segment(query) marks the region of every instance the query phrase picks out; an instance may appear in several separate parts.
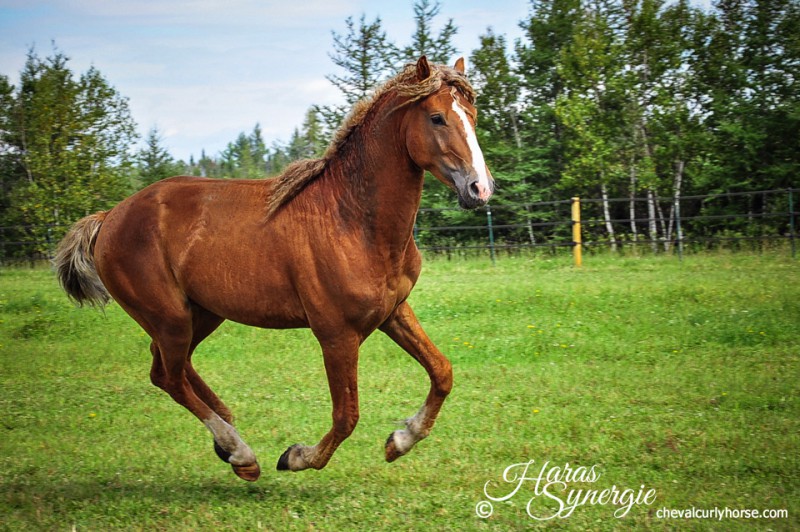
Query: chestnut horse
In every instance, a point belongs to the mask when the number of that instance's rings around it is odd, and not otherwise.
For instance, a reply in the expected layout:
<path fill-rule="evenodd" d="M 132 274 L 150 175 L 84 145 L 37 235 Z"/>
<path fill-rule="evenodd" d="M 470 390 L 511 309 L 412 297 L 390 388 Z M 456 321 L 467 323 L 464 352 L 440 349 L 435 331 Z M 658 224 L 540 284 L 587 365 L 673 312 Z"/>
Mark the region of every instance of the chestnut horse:
<path fill-rule="evenodd" d="M 359 417 L 357 369 L 359 347 L 372 332 L 379 328 L 426 368 L 432 385 L 423 406 L 385 444 L 385 459 L 391 463 L 428 435 L 452 384 L 452 365 L 425 334 L 406 300 L 420 273 L 421 258 L 412 235 L 426 169 L 456 192 L 462 208 L 484 206 L 495 188 L 475 135 L 475 93 L 465 77 L 463 58 L 452 67 L 430 64 L 423 56 L 354 107 L 322 159 L 295 162 L 279 178 L 258 180 L 218 180 L 184 176 L 167 179 L 148 186 L 111 209 L 79 220 L 60 244 L 55 261 L 61 286 L 76 303 L 105 304 L 111 297 L 151 336 L 151 381 L 199 418 L 213 435 L 215 451 L 242 479 L 255 481 L 261 472 L 255 455 L 233 426 L 231 412 L 194 370 L 191 359 L 194 349 L 226 319 L 261 328 L 310 328 L 321 346 L 332 402 L 332 427 L 315 446 L 292 445 L 278 459 L 277 470 L 323 469 L 338 446 L 352 433 Z"/>

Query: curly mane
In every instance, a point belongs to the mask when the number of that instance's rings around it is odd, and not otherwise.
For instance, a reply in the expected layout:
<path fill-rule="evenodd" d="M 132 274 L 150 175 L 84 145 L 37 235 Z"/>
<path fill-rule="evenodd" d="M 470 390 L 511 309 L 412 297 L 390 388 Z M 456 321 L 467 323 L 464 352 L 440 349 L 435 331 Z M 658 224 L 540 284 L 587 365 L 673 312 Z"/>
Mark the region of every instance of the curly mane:
<path fill-rule="evenodd" d="M 336 158 L 341 149 L 364 123 L 377 103 L 386 96 L 393 93 L 407 99 L 401 105 L 393 108 L 390 112 L 417 101 L 437 92 L 444 86 L 450 86 L 452 91 L 458 91 L 471 103 L 475 103 L 476 93 L 463 73 L 444 65 L 430 65 L 430 77 L 421 81 L 417 77 L 416 63 L 405 66 L 401 72 L 381 85 L 369 96 L 356 103 L 334 136 L 321 159 L 309 159 L 297 161 L 289 165 L 281 175 L 275 178 L 272 191 L 267 201 L 267 218 L 271 216 L 300 193 L 303 188 L 322 174 L 330 161 Z"/>

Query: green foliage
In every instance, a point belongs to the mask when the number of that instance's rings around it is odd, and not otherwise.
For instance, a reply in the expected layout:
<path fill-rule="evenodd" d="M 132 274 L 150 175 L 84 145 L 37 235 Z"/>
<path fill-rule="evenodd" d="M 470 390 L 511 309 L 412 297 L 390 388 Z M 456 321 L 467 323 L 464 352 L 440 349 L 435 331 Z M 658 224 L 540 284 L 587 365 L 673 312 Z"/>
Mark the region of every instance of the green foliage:
<path fill-rule="evenodd" d="M 441 8 L 441 3 L 437 0 L 432 3 L 428 0 L 416 0 L 413 7 L 414 13 L 415 31 L 412 37 L 412 42 L 399 53 L 399 61 L 408 63 L 416 61 L 420 57 L 424 55 L 432 62 L 446 64 L 452 61 L 457 53 L 457 50 L 452 43 L 452 39 L 458 32 L 452 18 L 442 27 L 437 35 L 433 34 L 432 25 Z"/>
<path fill-rule="evenodd" d="M 427 332 L 453 363 L 456 383 L 429 438 L 394 464 L 383 462 L 382 444 L 399 420 L 416 412 L 429 388 L 423 368 L 379 332 L 362 346 L 359 372 L 360 424 L 324 470 L 288 474 L 274 471 L 276 458 L 292 443 L 314 444 L 330 426 L 330 404 L 319 347 L 309 331 L 268 331 L 227 323 L 201 344 L 193 360 L 197 369 L 233 410 L 240 433 L 258 454 L 264 473 L 255 485 L 242 482 L 213 454 L 211 437 L 202 424 L 149 382 L 148 337 L 116 304 L 101 312 L 71 306 L 48 270 L 0 270 L 0 431 L 0 527 L 9 530 L 85 529 L 266 530 L 516 530 L 536 528 L 524 507 L 535 494 L 530 482 L 506 503 L 495 503 L 492 517 L 483 521 L 474 513 L 485 486 L 510 493 L 514 485 L 501 482 L 505 467 L 530 460 L 560 466 L 596 465 L 601 477 L 594 483 L 569 483 L 569 489 L 639 488 L 642 484 L 657 491 L 653 506 L 636 505 L 624 519 L 613 518 L 617 506 L 588 504 L 550 526 L 579 530 L 636 530 L 705 529 L 710 521 L 659 519 L 654 512 L 663 507 L 788 509 L 789 518 L 769 520 L 726 519 L 712 526 L 727 530 L 750 530 L 754 525 L 780 531 L 800 527 L 800 410 L 796 382 L 799 360 L 800 280 L 796 261 L 768 256 L 718 254 L 685 258 L 616 259 L 593 257 L 580 271 L 559 260 L 501 259 L 494 268 L 486 261 L 428 261 L 410 301 Z M 533 504 L 553 502 L 541 496 Z"/>
<path fill-rule="evenodd" d="M 654 198 L 646 216 L 654 235 L 668 240 L 675 227 L 669 210 L 675 197 L 718 191 L 743 191 L 795 186 L 800 163 L 800 108 L 797 98 L 800 40 L 792 29 L 800 19 L 800 7 L 795 0 L 720 2 L 710 10 L 697 9 L 687 0 L 668 2 L 664 0 L 531 1 L 529 16 L 520 23 L 525 35 L 510 50 L 506 37 L 488 28 L 468 61 L 469 74 L 478 92 L 479 138 L 487 160 L 497 179 L 496 205 L 559 199 L 573 195 Z M 347 18 L 345 34 L 334 33 L 332 60 L 341 72 L 328 77 L 350 105 L 407 62 L 424 53 L 437 62 L 451 62 L 456 51 L 450 40 L 458 28 L 452 19 L 435 28 L 442 5 L 437 1 L 418 0 L 413 3 L 415 31 L 407 45 L 398 47 L 385 32 L 381 19 Z M 268 169 L 277 174 L 289 161 L 318 154 L 347 111 L 347 107 L 314 107 L 315 118 L 297 129 L 287 144 L 274 144 Z M 421 206 L 431 208 L 453 205 L 445 187 L 428 175 Z M 605 220 L 645 217 L 620 203 L 604 208 Z M 464 212 L 450 222 L 468 224 L 475 216 Z M 500 222 L 517 225 L 525 221 L 515 215 Z"/>
<path fill-rule="evenodd" d="M 669 242 L 676 228 L 674 202 L 682 196 L 796 187 L 800 161 L 800 4 L 797 0 L 720 0 L 704 11 L 687 0 L 552 0 L 532 0 L 528 17 L 519 22 L 524 36 L 513 44 L 487 27 L 478 48 L 469 53 L 468 72 L 478 92 L 478 135 L 487 161 L 498 183 L 492 205 L 527 204 L 572 196 L 650 198 L 644 209 L 618 202 L 604 204 L 600 215 L 611 240 L 615 219 L 644 219 L 651 235 Z M 414 32 L 402 43 L 387 35 L 381 18 L 347 17 L 343 33 L 334 32 L 330 57 L 337 71 L 328 77 L 346 102 L 344 106 L 312 106 L 289 140 L 267 144 L 257 123 L 251 132 L 241 132 L 220 154 L 202 154 L 186 163 L 175 163 L 153 129 L 139 152 L 130 152 L 136 136 L 126 100 L 94 68 L 79 76 L 70 70 L 67 57 L 57 50 L 44 60 L 31 51 L 17 87 L 0 74 L 0 224 L 16 227 L 2 235 L 12 241 L 37 241 L 34 252 L 43 253 L 53 236 L 44 225 L 65 225 L 91 211 L 109 207 L 138 187 L 182 171 L 212 177 L 258 178 L 279 173 L 293 160 L 320 157 L 349 107 L 409 61 L 425 53 L 432 61 L 452 63 L 456 50 L 451 40 L 458 30 L 455 19 L 440 21 L 441 3 L 437 0 L 413 1 Z M 496 223 L 518 227 L 516 240 L 533 239 L 529 221 L 540 219 L 528 209 L 498 210 Z M 454 198 L 444 185 L 427 175 L 422 201 L 423 208 L 451 207 Z M 428 213 L 425 225 L 474 224 L 483 213 Z M 621 239 L 637 237 L 635 223 Z M 450 240 L 464 243 L 455 232 Z"/>
<path fill-rule="evenodd" d="M 800 51 L 796 29 L 800 16 L 800 3 L 791 0 L 751 1 L 741 2 L 718 2 L 719 17 L 708 22 L 708 57 L 699 75 L 702 83 L 712 91 L 714 98 L 709 104 L 710 120 L 715 126 L 711 156 L 713 171 L 708 177 L 711 186 L 721 189 L 732 186 L 740 188 L 776 188 L 796 185 L 797 168 L 800 163 L 800 145 L 796 134 L 800 129 L 800 80 Z"/>
<path fill-rule="evenodd" d="M 146 186 L 168 177 L 177 175 L 183 171 L 183 166 L 175 161 L 166 148 L 161 145 L 163 141 L 157 128 L 153 127 L 149 132 L 145 140 L 145 147 L 139 150 L 136 157 L 136 168 L 138 172 L 138 178 L 141 186 Z"/>
<path fill-rule="evenodd" d="M 261 178 L 265 177 L 267 150 L 259 124 L 256 124 L 252 132 L 248 136 L 241 132 L 236 140 L 229 144 L 221 156 L 219 167 L 220 175 L 211 177 L 240 178 Z"/>
<path fill-rule="evenodd" d="M 534 171 L 530 177 L 537 188 L 547 194 L 560 180 L 564 163 L 563 148 L 563 127 L 555 113 L 556 100 L 564 92 L 564 82 L 558 68 L 562 49 L 570 43 L 581 12 L 581 2 L 577 0 L 555 0 L 551 1 L 531 1 L 531 15 L 520 24 L 525 32 L 525 39 L 516 43 L 514 60 L 521 87 L 520 132 L 524 152 L 521 158 L 531 165 Z M 548 195 L 542 199 L 554 199 Z M 502 182 L 502 175 L 498 175 L 498 179 Z"/>
<path fill-rule="evenodd" d="M 396 55 L 396 50 L 383 29 L 380 17 L 376 18 L 373 22 L 367 23 L 365 15 L 361 15 L 357 27 L 353 17 L 348 17 L 345 22 L 348 31 L 343 35 L 333 32 L 333 45 L 334 51 L 330 56 L 333 63 L 345 73 L 328 75 L 328 80 L 341 91 L 348 105 L 352 105 L 357 101 L 367 96 L 374 87 L 395 72 L 393 59 Z"/>
<path fill-rule="evenodd" d="M 108 208 L 134 190 L 128 150 L 136 136 L 134 123 L 130 115 L 127 101 L 93 68 L 76 78 L 68 66 L 69 59 L 58 50 L 44 60 L 31 50 L 21 76 L 19 88 L 12 90 L 5 77 L 0 85 L 2 132 L 0 158 L 4 196 L 0 218 L 3 224 L 25 226 L 26 238 L 43 242 L 42 248 L 34 251 L 44 251 L 46 225 L 70 223 L 80 217 L 100 209 Z"/>

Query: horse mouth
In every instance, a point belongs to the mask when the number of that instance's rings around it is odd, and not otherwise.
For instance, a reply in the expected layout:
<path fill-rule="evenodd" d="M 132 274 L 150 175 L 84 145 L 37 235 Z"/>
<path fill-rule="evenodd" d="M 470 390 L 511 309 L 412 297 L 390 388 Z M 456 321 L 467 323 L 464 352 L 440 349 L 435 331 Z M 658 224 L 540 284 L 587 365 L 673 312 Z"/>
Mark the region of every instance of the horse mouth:
<path fill-rule="evenodd" d="M 478 180 L 472 181 L 465 181 L 463 185 L 456 187 L 459 206 L 466 210 L 473 210 L 487 204 L 494 191 L 494 187 L 492 181 L 487 189 L 478 185 Z"/>
<path fill-rule="evenodd" d="M 463 209 L 468 210 L 473 210 L 483 206 L 488 202 L 471 196 L 466 196 L 459 194 L 458 199 L 459 206 Z"/>

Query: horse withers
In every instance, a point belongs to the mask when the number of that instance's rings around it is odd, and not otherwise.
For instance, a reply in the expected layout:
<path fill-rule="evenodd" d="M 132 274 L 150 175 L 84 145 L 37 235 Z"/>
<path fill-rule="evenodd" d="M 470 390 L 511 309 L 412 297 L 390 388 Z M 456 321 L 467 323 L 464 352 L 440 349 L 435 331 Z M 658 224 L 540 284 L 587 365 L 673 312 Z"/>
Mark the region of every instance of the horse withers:
<path fill-rule="evenodd" d="M 406 300 L 420 273 L 421 258 L 412 236 L 426 169 L 456 192 L 460 206 L 471 209 L 487 203 L 495 185 L 476 138 L 475 93 L 465 76 L 463 58 L 452 67 L 430 64 L 423 56 L 354 107 L 322 158 L 294 163 L 278 178 L 257 180 L 218 180 L 184 176 L 167 179 L 148 186 L 110 209 L 79 220 L 60 244 L 55 261 L 59 279 L 67 294 L 79 304 L 105 304 L 112 298 L 149 334 L 152 357 L 151 381 L 199 418 L 213 435 L 215 452 L 243 479 L 253 481 L 261 474 L 255 455 L 233 426 L 231 412 L 195 371 L 191 361 L 194 349 L 226 319 L 263 328 L 310 328 L 321 345 L 333 408 L 333 426 L 315 446 L 292 445 L 278 459 L 278 470 L 322 469 L 343 440 L 352 433 L 359 417 L 357 367 L 359 346 L 378 328 L 424 366 L 432 383 L 423 406 L 387 439 L 384 458 L 391 463 L 428 435 L 452 384 L 452 366 L 426 335 Z"/>

